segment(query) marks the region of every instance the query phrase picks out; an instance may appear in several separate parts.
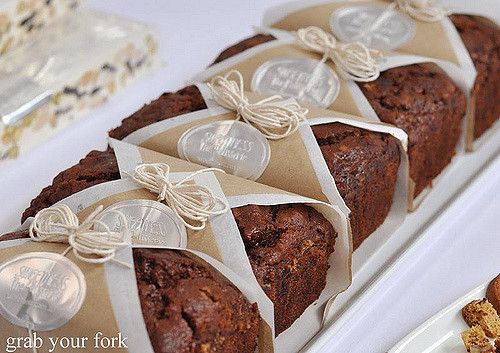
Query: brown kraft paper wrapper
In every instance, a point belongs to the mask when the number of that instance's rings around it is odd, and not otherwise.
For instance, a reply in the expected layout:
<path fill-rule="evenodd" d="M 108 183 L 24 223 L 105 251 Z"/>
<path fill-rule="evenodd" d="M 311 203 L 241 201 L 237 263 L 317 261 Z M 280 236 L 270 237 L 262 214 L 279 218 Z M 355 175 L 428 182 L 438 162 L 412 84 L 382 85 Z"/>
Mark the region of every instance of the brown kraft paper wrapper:
<path fill-rule="evenodd" d="M 47 331 L 34 331 L 37 336 L 41 338 L 42 345 L 38 351 L 47 351 L 53 347 L 50 338 L 54 340 L 66 337 L 76 346 L 71 347 L 64 346 L 62 340 L 56 344 L 53 352 L 67 352 L 75 349 L 83 351 L 96 350 L 106 352 L 127 351 L 135 353 L 154 353 L 148 334 L 142 313 L 137 287 L 134 269 L 116 263 L 110 262 L 103 264 L 92 264 L 78 260 L 71 252 L 66 257 L 79 268 L 85 277 L 86 291 L 82 306 L 72 318 L 63 325 L 56 329 Z M 222 276 L 240 290 L 249 302 L 257 302 L 261 306 L 259 300 L 263 299 L 255 289 L 219 262 L 201 253 L 188 250 L 175 250 L 206 265 L 208 269 L 217 276 Z M 0 242 L 0 263 L 7 262 L 15 256 L 35 252 L 60 254 L 67 248 L 67 244 L 34 242 L 29 239 L 21 239 Z M 0 316 L 0 341 L 7 350 L 7 338 L 12 337 L 29 337 L 27 329 L 10 323 L 4 317 Z M 258 352 L 273 352 L 273 344 L 272 337 L 265 334 L 267 325 L 262 320 L 258 342 Z M 127 348 L 120 348 L 117 340 L 114 347 L 104 348 L 108 343 L 104 341 L 96 348 L 94 338 L 98 333 L 105 338 L 122 337 Z M 134 264 L 132 253 L 132 248 L 148 248 L 148 246 L 133 246 L 120 249 L 116 255 L 116 259 L 129 264 Z M 16 352 L 32 352 L 31 348 L 17 348 Z M 172 249 L 167 247 L 155 246 L 154 249 Z M 32 265 L 36 271 L 36 262 L 32 262 Z"/>
<path fill-rule="evenodd" d="M 256 180 L 261 183 L 316 199 L 325 198 L 315 190 L 321 189 L 325 195 L 330 195 L 326 200 L 333 205 L 338 205 L 346 212 L 350 212 L 340 198 L 336 185 L 315 137 L 308 126 L 304 124 L 299 132 L 278 141 L 269 141 L 271 158 L 262 176 Z M 210 89 L 204 83 L 197 85 L 209 109 L 183 115 L 147 126 L 134 132 L 127 137 L 123 141 L 162 153 L 187 159 L 211 167 L 221 167 L 232 173 L 231 165 L 237 163 L 224 156 L 218 159 L 220 153 L 210 152 L 207 160 L 196 160 L 198 156 L 203 154 L 205 134 L 192 141 L 196 154 L 190 156 L 182 155 L 186 135 L 215 121 L 230 122 L 236 118 L 236 114 L 220 107 L 213 99 Z M 406 151 L 407 137 L 402 130 L 383 123 L 370 122 L 345 114 L 310 107 L 308 119 L 323 117 L 323 124 L 338 122 L 335 118 L 340 117 L 343 125 L 359 127 L 366 130 L 380 132 L 394 136 L 399 144 L 400 160 L 400 171 L 396 179 L 396 190 L 389 201 L 392 211 L 374 218 L 374 222 L 380 222 L 378 227 L 368 232 L 352 223 L 355 249 L 359 246 L 361 238 L 374 231 L 386 234 L 392 233 L 404 219 L 406 207 L 408 178 L 407 171 L 408 167 Z M 231 130 L 227 133 L 218 129 L 216 133 L 224 136 L 224 141 L 229 141 L 232 137 Z M 362 217 L 362 211 L 354 209 L 349 216 L 357 218 Z M 248 97 L 256 98 L 254 93 L 245 93 Z M 368 216 L 381 210 L 370 211 Z M 244 139 L 251 139 L 248 134 Z"/>

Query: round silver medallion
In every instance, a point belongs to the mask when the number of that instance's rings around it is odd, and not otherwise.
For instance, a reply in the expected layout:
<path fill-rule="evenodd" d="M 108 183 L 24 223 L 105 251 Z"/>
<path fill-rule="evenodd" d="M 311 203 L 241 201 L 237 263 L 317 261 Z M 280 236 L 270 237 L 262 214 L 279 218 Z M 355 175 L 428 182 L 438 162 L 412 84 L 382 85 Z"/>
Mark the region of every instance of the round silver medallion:
<path fill-rule="evenodd" d="M 12 324 L 27 328 L 31 328 L 37 331 L 46 331 L 55 329 L 64 325 L 79 311 L 86 295 L 86 284 L 84 276 L 79 267 L 67 258 L 59 254 L 46 252 L 31 252 L 14 257 L 0 265 L 0 314 Z"/>
<path fill-rule="evenodd" d="M 252 90 L 259 93 L 269 95 L 279 94 L 281 96 L 294 98 L 300 102 L 307 103 L 320 107 L 326 108 L 332 104 L 338 95 L 340 87 L 338 76 L 329 66 L 317 60 L 294 57 L 284 57 L 270 60 L 261 65 L 255 72 L 252 78 Z"/>
<path fill-rule="evenodd" d="M 246 179 L 255 180 L 259 178 L 265 170 L 269 162 L 270 156 L 270 148 L 269 143 L 265 137 L 259 130 L 248 124 L 243 122 L 232 120 L 226 120 L 193 127 L 185 132 L 178 141 L 178 152 L 180 157 L 194 163 L 200 164 L 205 166 L 219 168 L 229 173 Z"/>
<path fill-rule="evenodd" d="M 133 244 L 165 246 L 179 248 L 185 248 L 187 245 L 187 235 L 185 227 L 171 208 L 164 204 L 156 201 L 139 199 L 141 200 L 127 200 L 116 203 L 110 206 L 104 210 L 99 219 L 114 231 L 118 232 L 124 229 L 124 220 L 116 211 L 122 214 L 126 220 L 128 229 Z"/>
<path fill-rule="evenodd" d="M 367 5 L 365 6 L 356 6 L 339 9 L 332 14 L 330 22 L 333 34 L 341 41 L 346 42 L 360 42 L 373 49 L 388 50 L 393 50 L 400 47 L 412 39 L 415 34 L 415 25 L 412 19 L 396 10 L 388 10 L 387 7 L 374 5 Z"/>

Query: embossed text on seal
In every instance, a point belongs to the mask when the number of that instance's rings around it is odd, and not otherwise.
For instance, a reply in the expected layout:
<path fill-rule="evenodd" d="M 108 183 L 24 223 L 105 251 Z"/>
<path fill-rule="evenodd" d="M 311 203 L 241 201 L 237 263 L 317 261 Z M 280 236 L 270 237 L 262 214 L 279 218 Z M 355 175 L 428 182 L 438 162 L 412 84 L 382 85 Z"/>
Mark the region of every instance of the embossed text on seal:
<path fill-rule="evenodd" d="M 338 76 L 329 66 L 317 60 L 294 57 L 284 57 L 270 60 L 261 65 L 255 72 L 252 79 L 252 90 L 259 93 L 269 95 L 276 94 L 287 97 L 295 98 L 300 102 L 307 103 L 324 108 L 326 108 L 332 104 L 338 95 L 340 87 Z"/>
<path fill-rule="evenodd" d="M 185 248 L 187 244 L 187 234 L 184 226 L 174 212 L 166 205 L 157 201 L 138 199 L 118 202 L 108 207 L 102 214 L 100 221 L 103 222 L 114 231 L 121 231 L 126 228 L 123 222 L 123 218 L 113 211 L 118 211 L 125 217 L 127 224 L 127 229 L 130 233 L 132 243 L 140 245 L 155 245 L 179 248 Z"/>
<path fill-rule="evenodd" d="M 363 6 L 353 6 L 340 9 L 334 12 L 331 17 L 330 24 L 334 35 L 340 40 L 344 42 L 360 42 L 370 48 L 382 50 L 393 50 L 402 46 L 413 38 L 416 30 L 414 21 L 407 16 L 395 10 L 383 6 L 371 5 L 365 5 Z"/>
<path fill-rule="evenodd" d="M 259 178 L 265 170 L 269 162 L 270 156 L 270 148 L 269 143 L 263 134 L 251 125 L 239 121 L 231 120 L 226 120 L 193 127 L 185 132 L 178 141 L 178 152 L 180 157 L 194 163 L 197 163 L 205 166 L 219 168 L 229 173 L 246 179 L 255 180 Z"/>
<path fill-rule="evenodd" d="M 46 331 L 55 329 L 64 325 L 78 312 L 85 298 L 86 292 L 86 282 L 83 274 L 77 265 L 67 258 L 57 253 L 43 252 L 30 252 L 15 257 L 0 265 L 0 314 L 7 320 L 15 325 L 40 331 Z"/>

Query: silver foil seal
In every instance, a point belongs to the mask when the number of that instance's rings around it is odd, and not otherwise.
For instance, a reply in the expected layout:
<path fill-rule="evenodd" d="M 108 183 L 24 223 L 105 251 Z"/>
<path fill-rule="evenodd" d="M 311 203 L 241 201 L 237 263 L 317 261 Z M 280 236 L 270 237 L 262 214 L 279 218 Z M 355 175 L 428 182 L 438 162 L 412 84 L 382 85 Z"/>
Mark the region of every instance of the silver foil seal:
<path fill-rule="evenodd" d="M 0 314 L 8 321 L 15 325 L 40 331 L 46 331 L 55 329 L 64 325 L 79 311 L 86 295 L 86 282 L 83 274 L 77 265 L 67 258 L 57 253 L 41 252 L 32 252 L 17 256 L 5 262 L 0 265 Z"/>
<path fill-rule="evenodd" d="M 4 125 L 9 126 L 15 125 L 32 112 L 49 102 L 52 95 L 51 92 L 43 88 L 37 83 L 28 77 L 19 76 L 7 73 L 0 73 L 0 116 Z"/>
<path fill-rule="evenodd" d="M 339 79 L 336 73 L 327 65 L 317 60 L 293 57 L 284 57 L 270 60 L 261 65 L 255 72 L 253 76 L 251 85 L 252 91 L 267 95 L 272 95 L 277 94 L 286 97 L 295 98 L 298 102 L 306 103 L 325 108 L 331 105 L 337 97 L 340 89 Z"/>
<path fill-rule="evenodd" d="M 185 249 L 187 245 L 187 233 L 185 227 L 171 208 L 160 202 L 149 200 L 125 200 L 112 205 L 102 212 L 99 220 L 104 223 L 113 231 L 119 232 L 127 229 L 130 235 L 132 244 L 165 246 Z M 123 224 L 123 219 L 117 212 L 124 216 L 127 224 Z"/>
<path fill-rule="evenodd" d="M 269 143 L 263 134 L 258 130 L 249 124 L 234 120 L 226 120 L 193 127 L 185 132 L 179 140 L 177 145 L 178 151 L 180 157 L 194 163 L 200 164 L 209 167 L 219 168 L 229 173 L 247 179 L 254 180 L 258 179 L 266 169 L 270 158 L 270 148 Z"/>
<path fill-rule="evenodd" d="M 336 11 L 331 16 L 330 23 L 333 34 L 341 41 L 346 42 L 360 42 L 369 48 L 383 50 L 393 50 L 398 48 L 408 42 L 414 37 L 416 30 L 414 20 L 396 10 L 382 6 L 372 5 L 362 5 L 343 8 Z"/>

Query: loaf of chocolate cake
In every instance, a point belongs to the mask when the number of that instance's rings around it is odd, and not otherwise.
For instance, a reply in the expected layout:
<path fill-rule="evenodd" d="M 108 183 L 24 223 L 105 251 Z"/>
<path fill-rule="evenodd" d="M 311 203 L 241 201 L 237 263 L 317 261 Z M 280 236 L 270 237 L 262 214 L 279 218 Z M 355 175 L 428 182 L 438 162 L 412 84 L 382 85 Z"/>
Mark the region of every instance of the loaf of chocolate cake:
<path fill-rule="evenodd" d="M 438 176 L 449 163 L 454 155 L 461 133 L 461 123 L 466 111 L 466 100 L 465 95 L 444 71 L 433 64 L 414 64 L 390 69 L 381 73 L 380 77 L 375 81 L 358 84 L 381 121 L 394 125 L 402 129 L 408 134 L 409 146 L 410 176 L 415 184 L 414 195 L 418 196 L 425 188 L 431 186 L 434 178 Z M 276 39 L 272 35 L 258 34 L 238 43 L 223 51 L 216 59 L 214 63 L 220 62 L 232 56 L 263 43 L 269 42 Z M 346 203 L 350 207 L 350 202 L 346 197 Z M 374 194 L 373 198 L 379 196 Z"/>
<path fill-rule="evenodd" d="M 456 14 L 449 17 L 459 32 L 460 36 L 472 59 L 476 69 L 477 74 L 472 93 L 475 99 L 474 125 L 473 138 L 475 139 L 481 136 L 487 129 L 493 125 L 500 116 L 500 91 L 499 87 L 500 81 L 500 31 L 498 26 L 491 21 L 479 16 L 470 15 Z"/>
<path fill-rule="evenodd" d="M 257 304 L 251 304 L 235 286 L 215 270 L 194 256 L 188 256 L 175 250 L 138 248 L 133 249 L 134 265 L 140 302 L 143 316 L 152 346 L 156 353 L 177 353 L 220 352 L 231 353 L 235 352 L 254 353 L 257 346 L 260 318 Z M 28 231 L 19 231 L 0 236 L 0 241 L 24 238 L 28 237 Z"/>
<path fill-rule="evenodd" d="M 249 258 L 259 283 L 275 305 L 275 319 L 276 333 L 278 334 L 287 328 L 301 315 L 303 311 L 319 297 L 326 284 L 326 273 L 329 267 L 328 260 L 333 251 L 337 234 L 330 223 L 317 210 L 305 205 L 295 204 L 293 205 L 265 206 L 252 205 L 233 209 L 233 214 L 246 247 Z M 51 186 L 45 188 L 38 197 L 33 200 L 30 207 L 24 212 L 23 219 L 36 215 L 36 213 L 73 194 L 100 183 L 119 179 L 120 175 L 115 155 L 112 149 L 103 152 L 93 151 L 76 165 L 60 173 Z M 252 229 L 249 221 L 253 223 Z"/>

